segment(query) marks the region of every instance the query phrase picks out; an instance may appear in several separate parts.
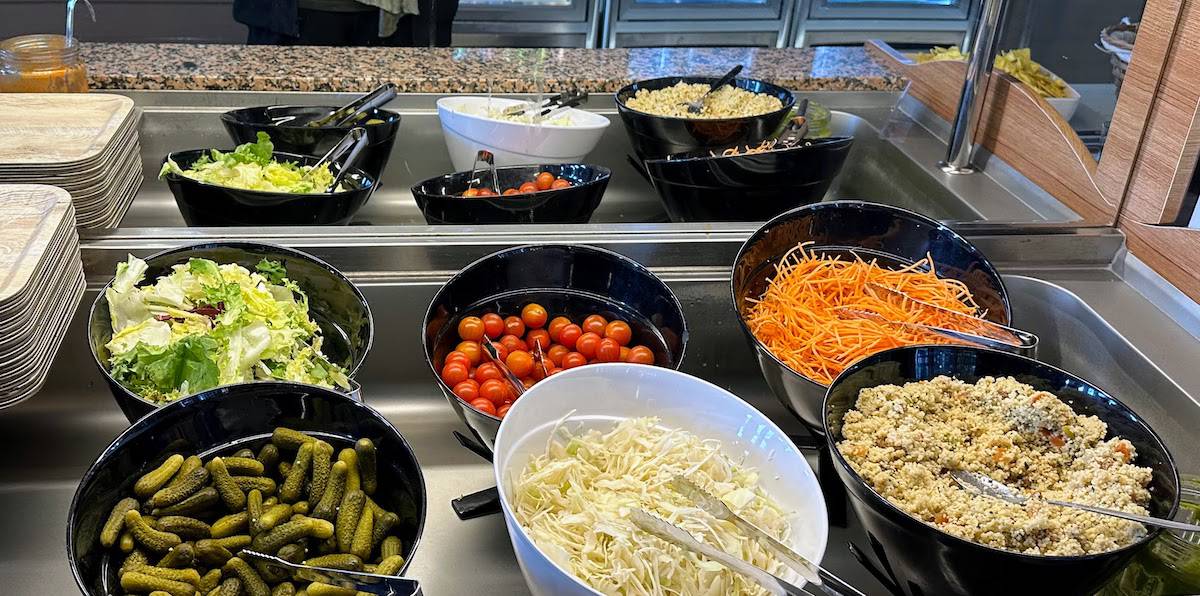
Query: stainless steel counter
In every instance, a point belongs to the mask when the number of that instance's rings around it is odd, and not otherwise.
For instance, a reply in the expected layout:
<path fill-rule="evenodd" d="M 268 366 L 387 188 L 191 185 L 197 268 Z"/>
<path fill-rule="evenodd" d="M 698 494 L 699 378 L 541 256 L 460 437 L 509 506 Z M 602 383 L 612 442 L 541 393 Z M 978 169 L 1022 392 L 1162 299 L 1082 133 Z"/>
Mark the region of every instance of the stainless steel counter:
<path fill-rule="evenodd" d="M 491 466 L 457 445 L 450 431 L 464 430 L 436 388 L 420 354 L 419 321 L 433 292 L 451 273 L 481 255 L 519 243 L 561 241 L 584 242 L 608 247 L 640 260 L 664 277 L 679 295 L 693 332 L 683 370 L 720 384 L 751 402 L 790 432 L 803 433 L 798 423 L 765 388 L 735 320 L 728 288 L 729 267 L 737 248 L 753 229 L 752 225 L 710 224 L 667 229 L 663 225 L 582 226 L 568 233 L 545 226 L 450 231 L 428 227 L 387 234 L 368 228 L 350 228 L 334 234 L 318 229 L 230 234 L 280 242 L 307 250 L 331 261 L 364 287 L 376 317 L 377 341 L 360 376 L 367 402 L 385 414 L 414 445 L 429 489 L 428 522 L 410 572 L 424 582 L 429 595 L 527 593 L 499 516 L 459 522 L 448 505 L 451 498 L 492 485 Z M 1042 336 L 1040 357 L 1097 382 L 1139 412 L 1164 436 L 1184 471 L 1200 472 L 1200 453 L 1195 448 L 1196 429 L 1200 429 L 1200 344 L 1187 330 L 1200 328 L 1194 309 L 1171 309 L 1174 320 L 1144 296 L 1173 291 L 1124 255 L 1121 235 L 1107 230 L 1071 230 L 1040 234 L 965 225 L 963 229 L 1006 273 L 1017 324 Z M 6 457 L 0 468 L 0 525 L 6 533 L 0 544 L 0 590 L 6 594 L 74 594 L 65 552 L 65 518 L 77 481 L 99 452 L 127 426 L 95 368 L 86 343 L 84 320 L 96 287 L 106 281 L 127 251 L 142 254 L 200 237 L 199 230 L 143 230 L 88 235 L 83 252 L 91 286 L 44 390 L 29 401 L 0 413 L 0 444 Z M 833 527 L 825 563 L 875 595 L 885 591 L 848 552 L 849 540 L 865 546 L 853 527 Z"/>

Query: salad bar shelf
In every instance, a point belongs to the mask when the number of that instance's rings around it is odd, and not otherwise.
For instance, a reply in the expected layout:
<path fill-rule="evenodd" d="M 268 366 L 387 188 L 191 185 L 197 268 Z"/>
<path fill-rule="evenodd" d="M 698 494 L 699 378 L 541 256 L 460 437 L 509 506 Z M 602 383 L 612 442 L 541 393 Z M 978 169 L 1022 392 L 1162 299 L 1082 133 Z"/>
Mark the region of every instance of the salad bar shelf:
<path fill-rule="evenodd" d="M 421 580 L 425 594 L 521 594 L 527 591 L 500 515 L 460 522 L 451 511 L 450 500 L 495 484 L 490 464 L 459 445 L 452 432 L 466 430 L 444 399 L 420 352 L 421 318 L 438 288 L 467 263 L 501 249 L 528 243 L 584 243 L 609 249 L 644 263 L 674 291 L 690 324 L 688 344 L 681 370 L 719 385 L 748 401 L 803 445 L 813 444 L 801 424 L 772 394 L 764 382 L 737 322 L 729 289 L 730 267 L 739 248 L 757 226 L 753 224 L 592 225 L 565 232 L 552 226 L 494 226 L 483 229 L 414 228 L 390 234 L 375 226 L 342 230 L 308 228 L 223 234 L 224 239 L 252 238 L 297 248 L 329 262 L 359 286 L 372 306 L 376 331 L 373 348 L 356 379 L 364 387 L 363 398 L 404 433 L 423 469 L 428 499 L 425 533 L 406 573 Z M 1200 453 L 1195 450 L 1195 429 L 1200 428 L 1200 370 L 1200 345 L 1186 330 L 1200 328 L 1200 311 L 1145 297 L 1167 295 L 1161 283 L 1125 254 L 1122 235 L 1106 229 L 1001 228 L 977 224 L 957 228 L 989 257 L 1005 278 L 1016 323 L 1040 337 L 1039 359 L 1085 376 L 1139 413 L 1172 450 L 1183 473 L 1200 472 Z M 76 587 L 63 558 L 63 535 L 69 503 L 81 476 L 95 456 L 129 424 L 112 400 L 87 344 L 87 307 L 129 252 L 142 258 L 162 249 L 211 238 L 199 230 L 144 229 L 85 234 L 82 251 L 89 287 L 42 393 L 0 417 L 6 464 L 0 471 L 0 524 L 13 538 L 0 543 L 6 589 L 16 593 L 73 593 Z M 888 591 L 851 553 L 852 544 L 872 560 L 872 547 L 835 497 L 823 565 L 870 595 Z M 829 471 L 818 465 L 816 450 L 804 449 L 825 487 L 840 486 Z M 389 168 L 404 162 L 393 155 Z"/>

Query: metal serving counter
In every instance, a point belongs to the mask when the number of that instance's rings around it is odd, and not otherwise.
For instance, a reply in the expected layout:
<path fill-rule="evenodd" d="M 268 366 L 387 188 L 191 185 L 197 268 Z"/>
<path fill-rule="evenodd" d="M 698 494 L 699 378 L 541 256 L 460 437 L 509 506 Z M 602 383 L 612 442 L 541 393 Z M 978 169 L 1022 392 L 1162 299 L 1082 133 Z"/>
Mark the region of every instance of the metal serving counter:
<path fill-rule="evenodd" d="M 674 225 L 583 225 L 566 232 L 545 226 L 505 227 L 455 231 L 423 227 L 382 235 L 377 228 L 307 229 L 222 233 L 222 237 L 267 240 L 300 248 L 330 261 L 363 287 L 375 313 L 376 342 L 360 376 L 366 401 L 393 421 L 413 445 L 424 470 L 429 499 L 427 524 L 409 572 L 423 581 L 426 594 L 526 594 L 500 515 L 459 522 L 448 505 L 451 498 L 493 485 L 490 465 L 457 445 L 450 432 L 465 430 L 439 392 L 420 355 L 420 319 L 434 291 L 456 270 L 480 256 L 508 246 L 532 242 L 582 242 L 610 248 L 641 261 L 667 280 L 682 302 L 692 335 L 682 369 L 726 387 L 752 403 L 790 432 L 806 435 L 795 418 L 773 397 L 762 380 L 735 320 L 728 280 L 735 251 L 755 227 L 747 224 Z M 1105 229 L 1058 230 L 1010 229 L 968 224 L 961 228 L 1005 273 L 1017 325 L 1041 335 L 1040 358 L 1095 381 L 1135 409 L 1163 436 L 1185 472 L 1200 473 L 1200 453 L 1195 448 L 1196 429 L 1200 427 L 1200 344 L 1188 330 L 1200 329 L 1196 309 L 1171 304 L 1180 295 L 1124 253 L 1121 234 Z M 144 230 L 88 235 L 83 252 L 90 286 L 43 391 L 31 400 L 0 413 L 0 441 L 6 457 L 0 469 L 0 524 L 8 537 L 0 543 L 0 592 L 15 594 L 70 594 L 75 590 L 66 559 L 64 533 L 68 505 L 81 475 L 94 458 L 127 425 L 96 370 L 86 342 L 85 320 L 96 291 L 127 252 L 143 254 L 204 237 L 199 230 Z M 886 594 L 885 588 L 849 553 L 850 542 L 870 552 L 855 528 L 840 521 L 845 508 L 835 507 L 825 563 L 869 594 Z"/>

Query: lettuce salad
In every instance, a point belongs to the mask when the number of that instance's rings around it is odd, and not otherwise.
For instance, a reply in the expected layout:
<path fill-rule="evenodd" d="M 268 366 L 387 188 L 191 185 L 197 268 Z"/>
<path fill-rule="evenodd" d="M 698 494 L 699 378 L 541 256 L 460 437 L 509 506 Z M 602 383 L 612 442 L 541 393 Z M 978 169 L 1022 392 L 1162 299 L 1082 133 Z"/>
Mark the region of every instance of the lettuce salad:
<path fill-rule="evenodd" d="M 257 132 L 257 142 L 240 145 L 233 152 L 225 153 L 214 149 L 199 158 L 185 171 L 173 160 L 169 158 L 160 171 L 160 178 L 172 173 L 202 182 L 226 187 L 259 191 L 295 194 L 323 194 L 333 181 L 334 175 L 327 164 L 316 169 L 291 162 L 281 162 L 273 160 L 274 146 L 266 132 Z M 338 191 L 344 190 L 339 184 Z"/>
<path fill-rule="evenodd" d="M 323 355 L 321 330 L 309 315 L 307 295 L 290 279 L 281 263 L 264 259 L 251 271 L 238 264 L 219 264 L 207 259 L 193 259 L 177 265 L 151 285 L 139 285 L 143 280 L 148 264 L 130 254 L 127 261 L 118 265 L 113 283 L 106 290 L 113 334 L 107 345 L 110 374 L 125 387 L 150 401 L 165 402 L 221 385 L 262 380 L 282 380 L 349 389 L 346 371 Z"/>

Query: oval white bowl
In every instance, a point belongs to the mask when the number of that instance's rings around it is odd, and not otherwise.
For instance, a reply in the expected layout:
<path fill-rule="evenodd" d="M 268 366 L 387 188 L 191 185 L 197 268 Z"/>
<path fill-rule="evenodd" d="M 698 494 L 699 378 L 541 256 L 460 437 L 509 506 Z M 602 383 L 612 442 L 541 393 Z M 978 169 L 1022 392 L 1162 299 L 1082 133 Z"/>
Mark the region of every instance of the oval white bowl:
<path fill-rule="evenodd" d="M 579 163 L 596 147 L 610 121 L 606 116 L 583 110 L 571 109 L 566 113 L 576 124 L 568 126 L 542 124 L 538 125 L 494 119 L 481 115 L 489 104 L 493 108 L 502 109 L 523 102 L 514 99 L 473 96 L 449 96 L 437 100 L 438 113 L 450 157 L 456 171 L 471 169 L 477 150 L 486 149 L 494 153 L 497 166 L 545 163 Z"/>

